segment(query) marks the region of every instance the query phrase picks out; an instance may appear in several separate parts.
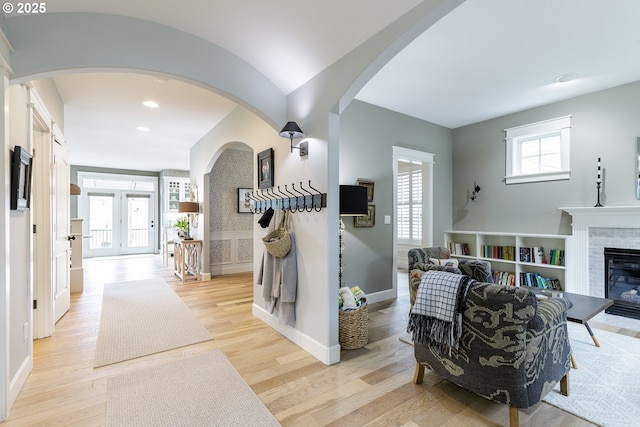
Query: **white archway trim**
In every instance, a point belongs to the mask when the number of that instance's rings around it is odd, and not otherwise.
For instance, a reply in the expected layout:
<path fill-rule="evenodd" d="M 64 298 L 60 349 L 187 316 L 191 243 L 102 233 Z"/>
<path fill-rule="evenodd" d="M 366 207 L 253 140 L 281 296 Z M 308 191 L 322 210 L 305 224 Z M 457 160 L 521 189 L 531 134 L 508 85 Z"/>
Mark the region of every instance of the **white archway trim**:
<path fill-rule="evenodd" d="M 135 18 L 97 13 L 56 13 L 6 18 L 4 30 L 9 42 L 21 48 L 12 53 L 10 65 L 13 69 L 12 84 L 51 76 L 72 70 L 76 71 L 133 70 L 153 72 L 184 79 L 200 86 L 219 92 L 250 109 L 276 128 L 286 121 L 286 99 L 284 94 L 269 80 L 248 63 L 230 52 L 199 37 L 167 26 Z"/>

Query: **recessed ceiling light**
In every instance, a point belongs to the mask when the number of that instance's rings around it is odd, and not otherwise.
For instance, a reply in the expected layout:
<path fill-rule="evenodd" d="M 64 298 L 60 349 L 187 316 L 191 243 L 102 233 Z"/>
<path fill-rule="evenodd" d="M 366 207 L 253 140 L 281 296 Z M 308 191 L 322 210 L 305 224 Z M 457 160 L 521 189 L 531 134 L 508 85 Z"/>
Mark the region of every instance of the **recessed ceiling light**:
<path fill-rule="evenodd" d="M 150 108 L 158 108 L 159 106 L 160 105 L 156 102 L 151 100 L 148 100 L 143 102 L 143 105 Z"/>
<path fill-rule="evenodd" d="M 144 132 L 148 132 L 150 129 L 148 127 L 144 126 L 138 126 L 136 129 L 139 131 Z"/>
<path fill-rule="evenodd" d="M 569 82 L 575 79 L 576 75 L 572 73 L 566 73 L 568 74 L 564 74 L 556 78 L 556 82 L 560 83 L 564 83 Z"/>

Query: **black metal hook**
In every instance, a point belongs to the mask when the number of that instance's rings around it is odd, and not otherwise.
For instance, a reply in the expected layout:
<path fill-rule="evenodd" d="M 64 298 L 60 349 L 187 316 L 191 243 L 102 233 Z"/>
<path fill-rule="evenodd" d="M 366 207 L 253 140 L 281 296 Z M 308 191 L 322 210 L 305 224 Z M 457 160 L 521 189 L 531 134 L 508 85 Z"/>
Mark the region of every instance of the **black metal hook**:
<path fill-rule="evenodd" d="M 310 192 L 303 187 L 302 181 L 301 180 L 300 185 L 301 190 L 302 190 L 311 196 L 311 206 L 308 207 L 311 209 L 308 209 L 306 202 L 306 195 L 305 198 L 305 211 L 310 212 L 312 212 L 314 208 L 313 205 L 313 193 Z"/>
<path fill-rule="evenodd" d="M 290 199 L 289 195 L 282 193 L 280 186 L 277 186 L 278 192 L 279 195 L 282 196 L 283 208 L 284 210 L 284 201 L 287 200 L 287 205 L 288 205 L 286 209 L 290 211 L 292 213 L 296 211 L 290 208 L 292 207 L 291 198 Z M 286 189 L 286 184 L 285 187 Z"/>
<path fill-rule="evenodd" d="M 311 180 L 309 180 L 309 187 L 318 193 L 319 197 L 320 197 L 319 201 L 320 202 L 313 206 L 315 211 L 319 213 L 322 209 L 322 193 L 318 190 L 311 186 Z M 312 203 L 314 198 L 312 195 Z"/>
<path fill-rule="evenodd" d="M 299 196 L 296 196 L 296 201 L 297 205 L 296 210 L 299 212 L 304 212 L 305 208 L 305 199 L 306 195 L 295 189 L 295 185 L 296 184 L 292 183 L 292 189 L 302 197 L 302 203 L 298 203 L 297 201 Z"/>

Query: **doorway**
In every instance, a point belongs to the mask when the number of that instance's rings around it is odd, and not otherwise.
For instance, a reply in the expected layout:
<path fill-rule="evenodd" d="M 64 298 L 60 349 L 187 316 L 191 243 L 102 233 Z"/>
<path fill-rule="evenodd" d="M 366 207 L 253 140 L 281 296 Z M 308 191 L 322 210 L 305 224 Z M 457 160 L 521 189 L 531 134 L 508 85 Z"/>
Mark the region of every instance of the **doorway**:
<path fill-rule="evenodd" d="M 84 191 L 80 201 L 79 211 L 85 220 L 83 233 L 87 240 L 85 246 L 85 256 L 92 257 L 152 253 L 156 252 L 158 235 L 157 228 L 157 178 L 120 175 L 79 173 L 79 182 Z"/>
<path fill-rule="evenodd" d="M 393 146 L 393 177 L 394 181 L 393 210 L 396 214 L 393 237 L 394 257 L 394 276 L 397 268 L 408 268 L 407 254 L 409 249 L 417 247 L 430 247 L 433 243 L 433 175 L 434 155 L 431 153 Z"/>

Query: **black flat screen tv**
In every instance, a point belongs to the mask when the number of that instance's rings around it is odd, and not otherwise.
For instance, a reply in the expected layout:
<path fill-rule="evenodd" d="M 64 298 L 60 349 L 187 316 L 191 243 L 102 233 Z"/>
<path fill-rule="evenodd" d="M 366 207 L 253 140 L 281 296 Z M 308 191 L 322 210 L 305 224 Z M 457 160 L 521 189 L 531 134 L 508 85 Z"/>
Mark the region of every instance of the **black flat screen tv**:
<path fill-rule="evenodd" d="M 20 146 L 15 146 L 12 157 L 11 170 L 10 210 L 30 210 L 31 192 L 32 158 L 31 154 Z"/>

